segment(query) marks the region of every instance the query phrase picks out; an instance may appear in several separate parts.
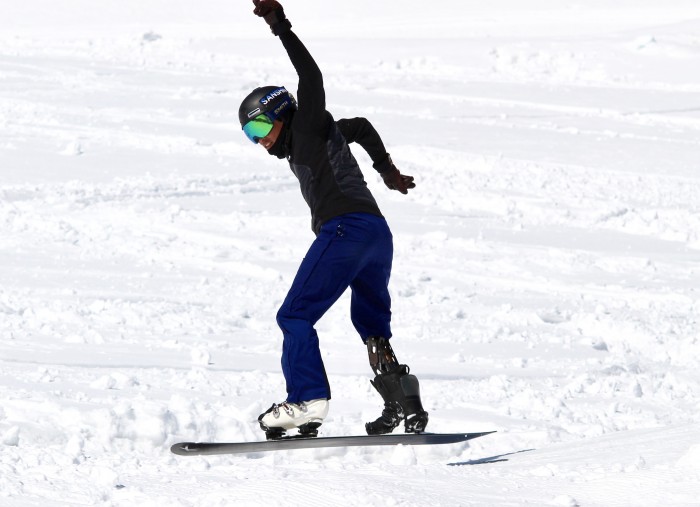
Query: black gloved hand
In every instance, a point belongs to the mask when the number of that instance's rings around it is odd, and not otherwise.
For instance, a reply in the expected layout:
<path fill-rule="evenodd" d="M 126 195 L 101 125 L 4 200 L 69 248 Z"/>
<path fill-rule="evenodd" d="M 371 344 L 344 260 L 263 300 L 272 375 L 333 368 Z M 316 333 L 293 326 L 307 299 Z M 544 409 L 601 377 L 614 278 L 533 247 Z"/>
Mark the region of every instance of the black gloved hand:
<path fill-rule="evenodd" d="M 282 5 L 277 0 L 253 0 L 255 7 L 254 12 L 257 16 L 262 17 L 271 28 L 273 34 L 277 35 L 291 28 L 291 23 L 286 18 Z"/>
<path fill-rule="evenodd" d="M 399 191 L 403 194 L 407 194 L 409 189 L 415 188 L 414 178 L 412 176 L 402 175 L 392 162 L 391 167 L 388 171 L 380 173 L 386 186 L 390 189 Z"/>

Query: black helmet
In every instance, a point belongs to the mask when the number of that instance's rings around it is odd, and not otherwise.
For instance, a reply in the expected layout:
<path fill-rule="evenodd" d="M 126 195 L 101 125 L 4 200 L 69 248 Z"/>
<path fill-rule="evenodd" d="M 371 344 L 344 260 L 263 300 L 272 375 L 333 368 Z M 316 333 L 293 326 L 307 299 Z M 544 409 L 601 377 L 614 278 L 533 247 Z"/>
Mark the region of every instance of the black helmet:
<path fill-rule="evenodd" d="M 292 94 L 287 91 L 284 87 L 278 86 L 266 86 L 257 88 L 248 95 L 242 102 L 239 109 L 239 120 L 243 128 L 249 121 L 263 113 L 273 121 L 284 116 L 288 113 L 297 109 L 297 103 Z"/>

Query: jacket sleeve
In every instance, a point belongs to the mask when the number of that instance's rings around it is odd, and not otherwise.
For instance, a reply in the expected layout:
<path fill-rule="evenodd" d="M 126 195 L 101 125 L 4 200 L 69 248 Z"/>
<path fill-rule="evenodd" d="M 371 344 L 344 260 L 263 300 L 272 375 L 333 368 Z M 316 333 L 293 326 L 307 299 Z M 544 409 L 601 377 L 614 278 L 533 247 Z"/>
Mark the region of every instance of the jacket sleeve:
<path fill-rule="evenodd" d="M 298 128 L 305 130 L 313 130 L 326 126 L 327 116 L 325 112 L 325 93 L 322 74 L 317 64 L 307 49 L 294 32 L 287 30 L 278 34 L 299 77 L 299 82 L 297 94 L 298 108 L 295 121 Z"/>
<path fill-rule="evenodd" d="M 357 142 L 368 154 L 373 162 L 373 166 L 378 172 L 382 173 L 391 169 L 392 162 L 390 157 L 386 150 L 382 140 L 378 133 L 371 123 L 365 118 L 352 118 L 350 119 L 341 119 L 336 122 L 341 132 L 348 143 Z"/>

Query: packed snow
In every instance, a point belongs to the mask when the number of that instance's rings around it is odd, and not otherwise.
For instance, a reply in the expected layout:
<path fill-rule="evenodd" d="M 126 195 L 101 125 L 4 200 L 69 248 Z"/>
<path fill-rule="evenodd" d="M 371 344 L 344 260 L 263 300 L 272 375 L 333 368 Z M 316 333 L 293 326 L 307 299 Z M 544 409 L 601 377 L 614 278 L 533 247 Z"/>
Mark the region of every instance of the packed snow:
<path fill-rule="evenodd" d="M 282 338 L 273 317 L 313 236 L 307 209 L 290 169 L 244 138 L 236 117 L 240 100 L 257 85 L 280 84 L 296 89 L 296 75 L 283 49 L 246 0 L 62 0 L 25 0 L 0 6 L 0 506 L 116 505 L 208 506 L 247 505 L 424 505 L 700 506 L 700 4 L 695 0 L 539 0 L 355 2 L 286 1 L 286 13 L 324 72 L 329 110 L 337 117 L 366 116 L 376 126 L 400 170 L 416 177 L 417 188 L 407 196 L 387 190 L 358 146 L 353 149 L 395 236 L 393 348 L 419 378 L 432 432 L 498 432 L 460 445 L 342 448 L 210 457 L 178 457 L 168 447 L 179 440 L 251 441 L 263 439 L 256 416 L 285 395 L 279 360 Z M 347 293 L 317 325 L 334 395 L 322 436 L 363 434 L 364 422 L 378 417 L 382 402 L 371 386 L 366 351 L 350 324 Z"/>

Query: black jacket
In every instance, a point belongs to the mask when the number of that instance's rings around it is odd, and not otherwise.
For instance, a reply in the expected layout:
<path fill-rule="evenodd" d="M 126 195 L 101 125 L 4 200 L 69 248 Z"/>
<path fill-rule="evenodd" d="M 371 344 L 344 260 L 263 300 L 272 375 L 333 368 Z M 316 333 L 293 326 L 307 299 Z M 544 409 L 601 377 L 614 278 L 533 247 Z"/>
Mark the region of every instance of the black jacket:
<path fill-rule="evenodd" d="M 369 121 L 363 118 L 343 119 L 336 122 L 326 108 L 322 74 L 316 63 L 304 45 L 290 29 L 279 36 L 299 76 L 299 84 L 297 93 L 298 109 L 294 114 L 285 134 L 286 152 L 291 169 L 299 180 L 302 194 L 311 210 L 313 231 L 317 234 L 325 221 L 343 214 L 361 212 L 382 216 L 378 206 L 368 188 L 358 164 L 349 149 L 348 143 L 356 142 L 362 146 L 370 156 L 379 173 L 391 168 L 391 161 L 380 137 Z"/>

